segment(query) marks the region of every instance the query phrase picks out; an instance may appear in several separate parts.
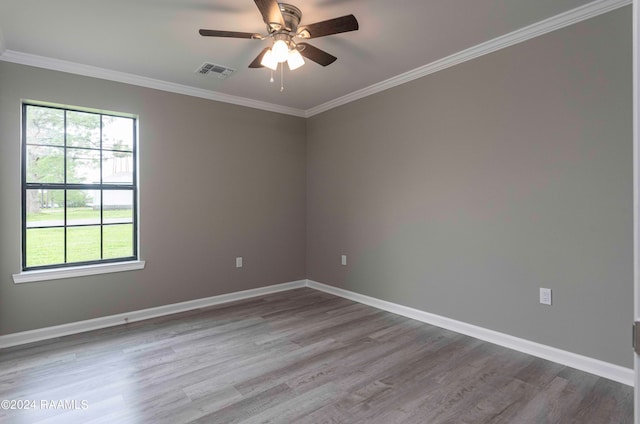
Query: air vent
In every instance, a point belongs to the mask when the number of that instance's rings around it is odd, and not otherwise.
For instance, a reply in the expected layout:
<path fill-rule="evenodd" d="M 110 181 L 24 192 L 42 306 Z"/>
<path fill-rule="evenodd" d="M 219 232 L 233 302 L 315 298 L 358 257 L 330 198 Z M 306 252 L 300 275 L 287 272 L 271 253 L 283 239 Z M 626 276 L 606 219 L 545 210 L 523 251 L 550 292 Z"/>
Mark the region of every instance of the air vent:
<path fill-rule="evenodd" d="M 224 79 L 231 75 L 235 70 L 235 69 L 230 68 L 223 66 L 211 63 L 205 63 L 199 67 L 195 72 L 204 75 L 208 75 L 215 76 L 220 79 Z"/>

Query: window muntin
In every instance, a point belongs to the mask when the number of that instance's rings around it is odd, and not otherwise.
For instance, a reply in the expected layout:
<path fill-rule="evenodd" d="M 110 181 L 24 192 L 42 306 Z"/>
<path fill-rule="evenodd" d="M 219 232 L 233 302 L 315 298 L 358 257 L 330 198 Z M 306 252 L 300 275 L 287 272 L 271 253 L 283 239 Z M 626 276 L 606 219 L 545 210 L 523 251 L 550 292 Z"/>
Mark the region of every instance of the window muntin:
<path fill-rule="evenodd" d="M 55 268 L 102 263 L 137 260 L 137 201 L 136 118 L 60 107 L 24 103 L 23 107 L 22 166 L 22 248 L 23 270 Z"/>

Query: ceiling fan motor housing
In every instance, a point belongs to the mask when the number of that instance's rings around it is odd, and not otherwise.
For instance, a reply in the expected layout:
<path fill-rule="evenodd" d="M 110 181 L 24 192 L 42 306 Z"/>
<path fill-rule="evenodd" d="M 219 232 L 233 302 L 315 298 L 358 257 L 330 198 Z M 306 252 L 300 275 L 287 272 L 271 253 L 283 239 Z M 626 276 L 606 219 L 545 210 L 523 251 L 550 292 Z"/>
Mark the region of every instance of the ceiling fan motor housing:
<path fill-rule="evenodd" d="M 302 16 L 301 10 L 294 6 L 286 3 L 278 3 L 285 25 L 286 26 L 280 30 L 283 31 L 295 33 L 301 20 Z M 267 28 L 269 32 L 276 32 L 274 29 L 268 26 Z"/>

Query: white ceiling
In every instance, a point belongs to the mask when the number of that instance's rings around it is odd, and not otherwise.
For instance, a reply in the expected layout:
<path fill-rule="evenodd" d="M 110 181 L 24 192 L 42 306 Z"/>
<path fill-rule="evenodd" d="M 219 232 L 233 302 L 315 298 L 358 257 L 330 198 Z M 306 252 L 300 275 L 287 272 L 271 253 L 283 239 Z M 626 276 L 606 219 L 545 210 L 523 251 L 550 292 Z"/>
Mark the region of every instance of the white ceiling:
<path fill-rule="evenodd" d="M 360 24 L 358 31 L 312 39 L 309 43 L 339 58 L 326 68 L 307 60 L 306 66 L 294 71 L 285 70 L 285 90 L 281 94 L 278 83 L 270 84 L 268 69 L 247 69 L 248 65 L 269 42 L 256 40 L 200 37 L 199 28 L 265 33 L 265 26 L 253 0 L 0 0 L 0 52 L 5 59 L 18 55 L 51 58 L 154 79 L 223 95 L 236 96 L 304 112 L 464 50 L 587 4 L 588 0 L 288 0 L 303 11 L 302 25 L 354 13 Z M 211 62 L 238 69 L 233 75 L 225 80 L 199 75 L 194 72 L 204 62 Z M 592 5 L 606 3 L 619 5 L 625 0 L 595 0 Z"/>

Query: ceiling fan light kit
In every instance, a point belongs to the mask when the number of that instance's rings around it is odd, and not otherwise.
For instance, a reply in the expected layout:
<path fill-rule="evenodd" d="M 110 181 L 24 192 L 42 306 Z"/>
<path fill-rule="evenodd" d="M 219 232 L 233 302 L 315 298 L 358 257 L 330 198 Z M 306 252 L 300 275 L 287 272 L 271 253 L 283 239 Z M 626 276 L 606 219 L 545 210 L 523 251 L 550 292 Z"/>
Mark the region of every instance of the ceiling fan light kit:
<path fill-rule="evenodd" d="M 307 43 L 298 43 L 293 39 L 298 38 L 303 40 L 352 31 L 358 30 L 359 25 L 354 15 L 348 15 L 308 25 L 298 28 L 302 17 L 302 12 L 295 6 L 285 3 L 279 3 L 275 0 L 253 0 L 261 13 L 267 28 L 267 34 L 263 36 L 255 33 L 200 29 L 200 35 L 214 37 L 240 38 L 262 40 L 270 38 L 274 41 L 271 48 L 264 48 L 256 58 L 250 63 L 249 68 L 259 68 L 266 67 L 273 71 L 277 70 L 279 64 L 287 63 L 291 71 L 305 65 L 304 57 L 323 66 L 327 66 L 335 61 L 336 57 Z M 281 80 L 283 73 L 283 65 L 281 65 Z M 281 92 L 283 87 L 281 83 Z"/>

